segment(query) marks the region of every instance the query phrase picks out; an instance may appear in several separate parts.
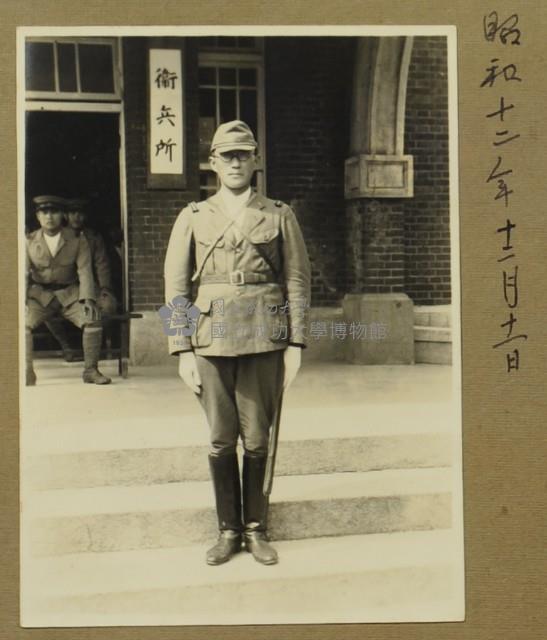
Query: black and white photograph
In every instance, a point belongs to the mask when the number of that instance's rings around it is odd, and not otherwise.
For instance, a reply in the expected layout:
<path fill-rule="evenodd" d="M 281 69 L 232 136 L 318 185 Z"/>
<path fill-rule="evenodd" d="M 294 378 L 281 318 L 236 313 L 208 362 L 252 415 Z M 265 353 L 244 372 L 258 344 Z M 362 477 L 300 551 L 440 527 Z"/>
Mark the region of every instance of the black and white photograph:
<path fill-rule="evenodd" d="M 21 552 L 21 625 L 27 627 L 316 624 L 462 621 L 465 617 L 462 473 L 461 311 L 458 188 L 456 27 L 446 26 L 246 26 L 19 27 L 17 33 Z"/>

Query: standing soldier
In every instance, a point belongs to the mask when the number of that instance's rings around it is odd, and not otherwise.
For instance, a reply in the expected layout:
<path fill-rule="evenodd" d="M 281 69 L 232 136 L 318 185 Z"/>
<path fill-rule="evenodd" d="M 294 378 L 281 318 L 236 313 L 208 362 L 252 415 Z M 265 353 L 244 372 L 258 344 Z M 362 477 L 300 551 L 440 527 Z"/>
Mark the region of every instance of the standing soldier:
<path fill-rule="evenodd" d="M 206 561 L 212 565 L 222 564 L 241 549 L 242 537 L 246 548 L 260 564 L 277 563 L 277 552 L 268 544 L 266 535 L 268 499 L 262 491 L 267 458 L 269 430 L 283 391 L 293 380 L 300 366 L 310 294 L 310 266 L 304 241 L 295 215 L 288 205 L 252 193 L 250 186 L 256 166 L 257 143 L 249 127 L 242 120 L 221 124 L 213 137 L 209 161 L 221 184 L 217 194 L 205 201 L 191 204 L 180 213 L 172 230 L 165 262 L 166 299 L 169 305 L 178 296 L 191 299 L 193 281 L 198 287 L 194 305 L 201 311 L 193 336 L 169 336 L 169 353 L 179 355 L 179 375 L 198 397 L 209 422 L 211 445 L 209 459 L 220 533 L 217 544 L 207 552 Z M 236 448 L 239 436 L 243 446 L 242 496 Z"/>
<path fill-rule="evenodd" d="M 95 294 L 89 246 L 85 237 L 75 235 L 74 231 L 63 226 L 63 200 L 55 196 L 39 196 L 33 199 L 40 228 L 29 235 L 26 240 L 27 285 L 25 326 L 26 330 L 26 385 L 33 386 L 37 380 L 33 367 L 33 346 L 32 329 L 53 316 L 61 315 L 83 330 L 82 340 L 85 366 L 83 378 L 85 383 L 107 384 L 112 381 L 97 369 L 102 339 L 102 327 L 84 325 L 97 322 L 99 314 L 95 301 Z"/>
<path fill-rule="evenodd" d="M 104 240 L 100 234 L 86 225 L 87 219 L 87 202 L 82 199 L 71 199 L 64 201 L 68 225 L 77 236 L 84 234 L 90 248 L 92 269 L 95 286 L 94 298 L 102 317 L 115 314 L 117 309 L 117 303 L 113 290 L 110 261 L 107 252 Z M 78 359 L 72 350 L 61 318 L 57 317 L 46 321 L 46 326 L 61 345 L 65 361 L 72 362 Z"/>

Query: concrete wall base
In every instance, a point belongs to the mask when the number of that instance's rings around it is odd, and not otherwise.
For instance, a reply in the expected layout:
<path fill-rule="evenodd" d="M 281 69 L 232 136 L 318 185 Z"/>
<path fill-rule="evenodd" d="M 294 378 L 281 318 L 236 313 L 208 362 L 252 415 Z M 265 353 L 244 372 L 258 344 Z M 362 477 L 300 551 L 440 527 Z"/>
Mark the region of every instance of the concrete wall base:
<path fill-rule="evenodd" d="M 142 311 L 143 318 L 131 320 L 130 329 L 130 365 L 152 365 L 171 364 L 174 358 L 168 355 L 167 348 L 167 338 L 164 334 L 161 322 L 157 312 L 149 311 Z M 328 361 L 343 361 L 345 357 L 345 343 L 338 339 L 333 338 L 332 331 L 333 324 L 343 322 L 343 313 L 341 308 L 331 307 L 318 307 L 310 309 L 308 327 L 315 327 L 315 332 L 309 337 L 307 347 L 303 353 L 303 362 Z"/>
<path fill-rule="evenodd" d="M 315 307 L 310 309 L 308 324 L 308 336 L 307 347 L 303 352 L 303 362 L 328 361 L 344 361 L 345 357 L 345 343 L 342 341 L 333 337 L 333 328 L 336 324 L 344 321 L 342 308 L 336 307 Z"/>
<path fill-rule="evenodd" d="M 303 354 L 303 362 L 328 361 L 344 361 L 356 364 L 413 364 L 415 355 L 413 320 L 413 304 L 406 294 L 349 294 L 345 296 L 342 308 L 322 307 L 311 308 L 308 326 L 308 345 Z M 130 329 L 130 365 L 137 366 L 172 364 L 174 358 L 167 353 L 167 339 L 156 311 L 142 311 L 143 318 L 131 320 Z"/>
<path fill-rule="evenodd" d="M 359 337 L 350 335 L 346 341 L 346 361 L 356 364 L 414 364 L 413 305 L 412 300 L 404 293 L 370 294 L 364 294 L 349 294 L 344 297 L 343 304 L 344 321 L 351 327 L 351 322 L 360 327 L 364 326 L 364 332 Z"/>
<path fill-rule="evenodd" d="M 160 317 L 156 311 L 142 311 L 143 318 L 139 319 L 132 319 L 130 325 L 130 344 L 129 353 L 131 365 L 148 365 L 169 364 L 176 359 L 168 354 L 168 344 L 167 337 L 164 333 Z"/>

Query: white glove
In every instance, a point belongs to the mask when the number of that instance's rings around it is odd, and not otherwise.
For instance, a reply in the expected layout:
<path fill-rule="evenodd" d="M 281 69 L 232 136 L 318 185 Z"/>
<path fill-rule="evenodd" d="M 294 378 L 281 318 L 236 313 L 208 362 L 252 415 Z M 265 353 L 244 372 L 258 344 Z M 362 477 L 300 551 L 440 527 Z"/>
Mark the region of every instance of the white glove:
<path fill-rule="evenodd" d="M 201 379 L 198 371 L 196 358 L 193 350 L 179 353 L 179 375 L 185 384 L 195 393 L 199 395 L 201 392 Z"/>
<path fill-rule="evenodd" d="M 286 391 L 292 383 L 296 376 L 301 365 L 301 354 L 302 350 L 301 347 L 289 345 L 284 353 L 284 373 L 283 390 Z"/>

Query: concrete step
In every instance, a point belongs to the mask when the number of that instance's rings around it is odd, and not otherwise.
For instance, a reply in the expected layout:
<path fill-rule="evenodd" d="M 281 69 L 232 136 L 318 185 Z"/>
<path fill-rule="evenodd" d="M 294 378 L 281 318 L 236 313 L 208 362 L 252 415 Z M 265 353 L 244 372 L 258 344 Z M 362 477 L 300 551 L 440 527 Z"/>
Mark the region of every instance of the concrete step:
<path fill-rule="evenodd" d="M 452 360 L 452 344 L 451 329 L 446 327 L 428 326 L 414 326 L 415 354 L 415 360 L 417 363 L 438 364 L 451 364 Z"/>
<path fill-rule="evenodd" d="M 452 325 L 452 309 L 451 305 L 426 305 L 422 306 L 414 306 L 414 326 L 449 327 Z"/>
<path fill-rule="evenodd" d="M 149 418 L 103 421 L 92 428 L 83 429 L 36 429 L 23 448 L 25 476 L 30 487 L 42 489 L 76 488 L 207 480 L 209 476 L 207 458 L 208 448 L 208 429 L 203 414 L 165 418 L 159 424 Z M 448 466 L 451 462 L 450 427 L 447 417 L 449 409 L 445 404 L 413 404 L 369 405 L 362 403 L 344 407 L 286 408 L 283 413 L 282 425 L 276 471 L 277 475 L 302 475 L 322 473 L 365 471 L 398 468 L 416 468 Z"/>
<path fill-rule="evenodd" d="M 414 337 L 415 341 L 430 342 L 434 342 L 451 343 L 451 329 L 448 327 L 424 326 L 414 326 Z"/>
<path fill-rule="evenodd" d="M 206 545 L 169 549 L 69 555 L 22 561 L 22 626 L 70 626 L 218 624 L 385 622 L 463 619 L 463 571 L 456 570 L 462 561 L 461 542 L 452 530 L 335 537 L 275 543 L 281 559 L 278 565 L 267 567 L 258 564 L 246 553 L 239 554 L 228 563 L 218 567 L 208 567 L 203 560 Z"/>
<path fill-rule="evenodd" d="M 439 364 L 450 365 L 452 361 L 452 305 L 437 305 L 435 306 L 414 306 L 414 328 L 415 362 L 422 364 Z"/>
<path fill-rule="evenodd" d="M 29 492 L 23 496 L 24 528 L 31 537 L 26 542 L 36 555 L 173 547 L 201 542 L 215 537 L 216 525 L 210 482 L 184 482 L 158 485 L 55 490 Z M 427 469 L 393 470 L 278 477 L 275 482 L 270 511 L 270 533 L 273 540 L 286 540 L 327 536 L 430 529 L 449 527 L 451 522 L 451 489 L 454 480 L 452 469 Z"/>

